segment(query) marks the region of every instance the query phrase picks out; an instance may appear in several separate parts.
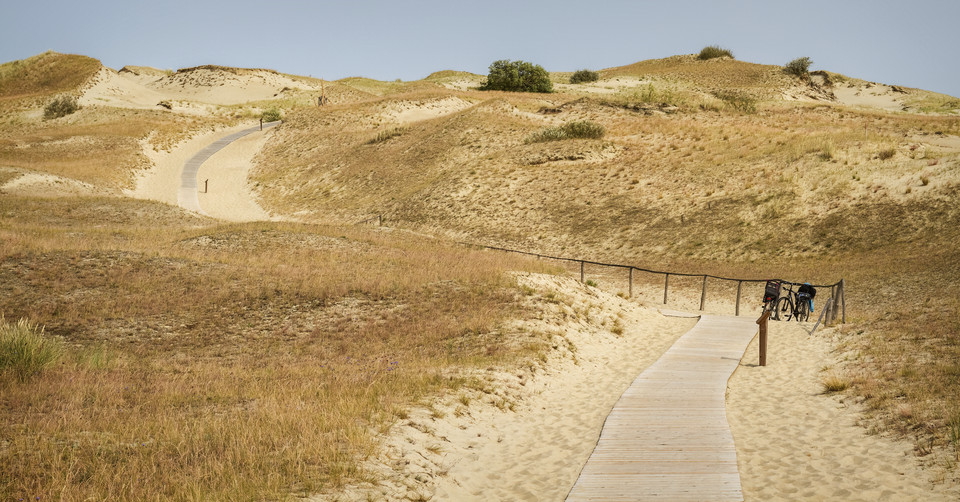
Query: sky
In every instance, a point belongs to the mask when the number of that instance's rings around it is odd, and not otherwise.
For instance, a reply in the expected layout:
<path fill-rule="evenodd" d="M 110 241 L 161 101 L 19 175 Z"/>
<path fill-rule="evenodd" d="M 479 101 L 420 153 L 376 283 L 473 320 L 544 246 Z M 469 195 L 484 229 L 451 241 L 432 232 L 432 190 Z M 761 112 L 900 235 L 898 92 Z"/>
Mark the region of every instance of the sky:
<path fill-rule="evenodd" d="M 870 81 L 926 89 L 960 97 L 960 0 L 830 0 L 779 1 L 605 0 L 343 0 L 339 1 L 251 0 L 122 0 L 0 0 L 4 29 L 0 31 L 0 63 L 22 59 L 50 50 L 93 57 L 115 70 L 127 65 L 174 69 L 210 64 L 249 68 L 267 68 L 287 73 L 334 80 L 357 75 L 382 80 L 417 80 L 439 70 L 461 70 L 485 75 L 491 62 L 502 59 L 530 61 L 550 71 L 598 70 L 672 55 L 698 53 L 704 46 L 715 45 L 731 50 L 738 61 L 782 65 L 802 55 L 814 60 L 810 70 L 827 70 Z"/>

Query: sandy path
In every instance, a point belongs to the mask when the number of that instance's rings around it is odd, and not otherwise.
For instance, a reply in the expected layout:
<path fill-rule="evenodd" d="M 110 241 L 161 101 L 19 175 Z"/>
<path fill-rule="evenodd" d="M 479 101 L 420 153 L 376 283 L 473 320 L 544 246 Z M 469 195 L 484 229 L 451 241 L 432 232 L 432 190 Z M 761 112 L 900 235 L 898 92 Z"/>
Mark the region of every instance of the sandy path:
<path fill-rule="evenodd" d="M 269 129 L 259 132 L 259 126 L 246 125 L 201 135 L 187 140 L 168 152 L 160 152 L 144 147 L 144 152 L 155 166 L 140 174 L 137 180 L 135 189 L 125 194 L 132 197 L 161 201 L 203 214 L 230 221 L 254 221 L 272 219 L 256 202 L 247 182 L 247 175 L 252 166 L 253 159 L 267 140 Z M 203 188 L 203 180 L 209 179 L 207 194 L 197 192 Z"/>
<path fill-rule="evenodd" d="M 758 367 L 757 339 L 749 346 L 739 368 L 730 380 L 727 399 L 728 418 L 737 448 L 742 488 L 746 500 L 764 501 L 789 500 L 899 501 L 904 500 L 960 500 L 960 490 L 954 487 L 930 484 L 931 473 L 920 470 L 910 444 L 866 433 L 865 429 L 857 424 L 859 409 L 853 405 L 844 404 L 840 397 L 824 395 L 821 384 L 821 368 L 835 363 L 829 331 L 811 336 L 795 323 L 770 322 L 767 367 Z"/>

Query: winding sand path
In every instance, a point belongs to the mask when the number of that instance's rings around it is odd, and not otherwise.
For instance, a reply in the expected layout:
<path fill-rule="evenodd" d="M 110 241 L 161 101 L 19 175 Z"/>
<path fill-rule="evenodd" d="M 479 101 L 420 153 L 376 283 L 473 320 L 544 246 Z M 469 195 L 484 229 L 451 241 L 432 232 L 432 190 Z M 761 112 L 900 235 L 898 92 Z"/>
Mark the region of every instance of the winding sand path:
<path fill-rule="evenodd" d="M 685 334 L 662 356 L 638 377 L 620 399 L 606 420 L 598 443 L 568 497 L 567 501 L 712 500 L 743 500 L 734 441 L 726 418 L 725 395 L 728 380 L 738 366 L 746 348 L 757 332 L 755 320 L 750 318 L 704 315 L 695 327 Z"/>
<path fill-rule="evenodd" d="M 145 145 L 144 154 L 153 162 L 153 167 L 139 174 L 135 188 L 125 193 L 131 197 L 158 201 L 179 206 L 197 213 L 228 221 L 240 222 L 278 219 L 262 209 L 257 203 L 247 179 L 254 159 L 268 139 L 269 130 L 278 123 L 267 123 L 261 133 L 259 125 L 238 127 L 195 136 L 169 151 L 156 150 Z M 199 193 L 204 180 L 209 180 L 209 193 Z"/>
<path fill-rule="evenodd" d="M 265 135 L 261 134 L 252 137 L 255 141 L 244 141 L 238 148 L 233 145 L 237 141 L 261 130 L 261 126 L 257 125 L 225 136 L 208 145 L 185 162 L 182 170 L 177 200 L 181 207 L 206 215 L 233 221 L 244 221 L 270 218 L 248 195 L 245 179 L 253 157 L 259 150 L 265 140 Z M 199 179 L 202 170 L 204 175 L 204 180 L 212 180 L 218 196 L 214 198 L 204 197 L 205 204 L 201 205 L 199 189 Z M 209 183 L 204 183 L 204 196 L 209 195 Z M 278 124 L 279 122 L 263 124 L 263 130 Z M 208 161 L 215 165 L 205 167 Z M 236 151 L 228 150 L 233 146 Z"/>

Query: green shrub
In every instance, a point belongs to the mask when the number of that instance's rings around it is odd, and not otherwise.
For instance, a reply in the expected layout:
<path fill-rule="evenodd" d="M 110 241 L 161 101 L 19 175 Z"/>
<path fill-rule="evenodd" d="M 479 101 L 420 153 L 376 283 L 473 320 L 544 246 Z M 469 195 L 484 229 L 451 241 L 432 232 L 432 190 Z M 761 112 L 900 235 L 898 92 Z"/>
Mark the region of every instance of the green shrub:
<path fill-rule="evenodd" d="M 784 71 L 789 74 L 802 78 L 809 78 L 809 68 L 812 64 L 812 60 L 808 57 L 800 57 L 791 61 L 784 67 Z"/>
<path fill-rule="evenodd" d="M 8 323 L 0 317 L 0 374 L 13 373 L 21 382 L 26 380 L 57 361 L 63 355 L 63 344 L 58 340 L 45 336 L 42 328 L 23 319 L 14 324 Z"/>
<path fill-rule="evenodd" d="M 261 117 L 264 122 L 273 122 L 277 121 L 282 120 L 282 115 L 280 111 L 276 108 L 272 108 L 263 112 Z"/>
<path fill-rule="evenodd" d="M 605 129 L 602 125 L 588 121 L 578 121 L 565 124 L 561 127 L 569 138 L 576 138 L 599 139 L 603 137 L 605 133 Z"/>
<path fill-rule="evenodd" d="M 532 134 L 526 139 L 526 143 L 533 143 L 555 141 L 578 138 L 593 139 L 599 139 L 603 137 L 605 133 L 605 129 L 602 125 L 588 121 L 579 121 L 565 124 L 559 127 L 555 127 L 545 128 Z"/>
<path fill-rule="evenodd" d="M 698 59 L 702 60 L 706 60 L 723 57 L 735 58 L 730 50 L 722 48 L 718 46 L 714 45 L 715 46 L 708 46 L 703 48 L 698 55 Z"/>
<path fill-rule="evenodd" d="M 522 61 L 497 60 L 490 65 L 487 80 L 479 89 L 484 90 L 494 90 L 518 92 L 541 92 L 545 93 L 553 91 L 552 83 L 547 72 L 539 65 Z"/>
<path fill-rule="evenodd" d="M 44 110 L 44 118 L 48 120 L 63 117 L 71 114 L 77 111 L 80 107 L 75 97 L 71 96 L 60 96 L 48 104 Z"/>
<path fill-rule="evenodd" d="M 588 82 L 594 82 L 599 80 L 599 72 L 583 69 L 582 70 L 578 70 L 571 76 L 570 81 L 571 84 L 576 84 Z"/>

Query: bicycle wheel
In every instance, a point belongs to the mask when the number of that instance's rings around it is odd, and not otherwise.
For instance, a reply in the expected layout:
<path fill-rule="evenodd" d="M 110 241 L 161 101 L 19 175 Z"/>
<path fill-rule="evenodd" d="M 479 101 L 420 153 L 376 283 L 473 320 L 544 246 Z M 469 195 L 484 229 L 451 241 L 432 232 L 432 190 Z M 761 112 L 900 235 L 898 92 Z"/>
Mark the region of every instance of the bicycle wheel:
<path fill-rule="evenodd" d="M 800 321 L 804 322 L 808 321 L 810 312 L 809 311 L 809 306 L 807 300 L 800 300 L 797 306 L 797 312 L 796 317 L 798 322 Z"/>
<path fill-rule="evenodd" d="M 793 312 L 793 306 L 792 302 L 789 297 L 784 296 L 780 299 L 777 304 L 776 311 L 778 316 L 777 320 L 783 320 L 788 321 L 791 319 Z"/>

